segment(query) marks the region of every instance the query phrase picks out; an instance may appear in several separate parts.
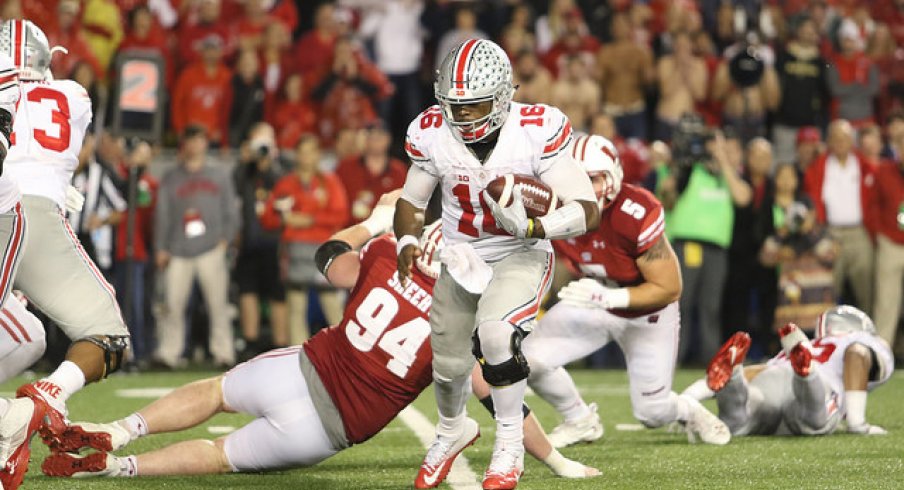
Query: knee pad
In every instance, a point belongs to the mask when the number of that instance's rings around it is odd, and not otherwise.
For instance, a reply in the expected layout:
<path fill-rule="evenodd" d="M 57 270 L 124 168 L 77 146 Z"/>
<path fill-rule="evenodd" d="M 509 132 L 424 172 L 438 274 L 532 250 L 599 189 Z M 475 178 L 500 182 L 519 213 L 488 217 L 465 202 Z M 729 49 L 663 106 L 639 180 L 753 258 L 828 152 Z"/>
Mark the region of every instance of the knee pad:
<path fill-rule="evenodd" d="M 89 342 L 101 348 L 104 353 L 104 361 L 105 365 L 103 378 L 105 378 L 110 374 L 120 369 L 125 352 L 129 346 L 129 336 L 125 335 L 121 336 L 92 336 L 81 338 L 76 342 Z"/>
<path fill-rule="evenodd" d="M 488 363 L 481 348 L 479 327 L 472 338 L 472 352 L 480 365 L 484 379 L 492 386 L 507 386 L 527 378 L 530 372 L 529 365 L 521 350 L 521 343 L 525 335 L 517 326 L 511 326 L 512 331 L 510 335 L 509 346 L 511 357 L 499 364 L 492 364 Z"/>

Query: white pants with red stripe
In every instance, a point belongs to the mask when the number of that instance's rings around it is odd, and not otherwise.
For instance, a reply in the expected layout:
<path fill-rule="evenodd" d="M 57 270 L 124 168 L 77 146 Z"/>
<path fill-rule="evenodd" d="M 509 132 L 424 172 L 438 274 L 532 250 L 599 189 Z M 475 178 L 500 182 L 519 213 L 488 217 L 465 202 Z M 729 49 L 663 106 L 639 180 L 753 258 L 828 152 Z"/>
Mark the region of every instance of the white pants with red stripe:
<path fill-rule="evenodd" d="M 315 408 L 300 366 L 299 354 L 301 346 L 272 350 L 231 369 L 224 377 L 222 383 L 224 404 L 230 410 L 250 414 L 257 418 L 226 437 L 224 449 L 232 471 L 261 471 L 270 469 L 311 466 L 320 462 L 337 453 L 332 445 Z"/>
<path fill-rule="evenodd" d="M 490 322 L 502 322 L 527 328 L 538 312 L 540 302 L 548 290 L 554 263 L 553 254 L 542 250 L 528 250 L 512 254 L 500 261 L 490 264 L 493 270 L 493 278 L 482 295 L 472 294 L 459 285 L 450 275 L 444 266 L 435 286 L 430 318 L 434 374 L 443 379 L 454 379 L 469 375 L 475 361 L 472 352 L 472 335 L 479 325 Z M 481 347 L 486 358 L 511 358 L 510 341 L 511 331 L 506 331 L 502 342 L 482 342 Z M 492 352 L 498 348 L 505 352 Z"/>
<path fill-rule="evenodd" d="M 564 381 L 554 374 L 558 368 L 582 358 L 614 340 L 621 348 L 625 356 L 629 378 L 631 402 L 635 417 L 647 426 L 658 427 L 676 420 L 677 412 L 671 390 L 679 337 L 680 317 L 678 303 L 673 303 L 653 314 L 634 318 L 623 318 L 604 310 L 583 308 L 559 303 L 543 316 L 534 330 L 523 343 L 523 350 L 530 366 L 531 372 L 528 382 L 537 394 L 546 399 L 546 380 L 557 385 L 548 387 L 550 392 L 562 393 L 566 391 L 572 394 L 574 403 L 581 403 L 576 389 L 563 390 L 563 383 L 573 383 L 569 377 Z M 564 400 L 559 400 L 559 406 L 569 406 Z"/>
<path fill-rule="evenodd" d="M 29 300 L 63 330 L 70 339 L 75 340 L 89 336 L 102 335 L 128 336 L 129 332 L 123 320 L 116 301 L 114 290 L 85 252 L 56 203 L 47 198 L 36 196 L 23 196 L 22 203 L 28 225 L 28 238 L 15 280 L 15 287 L 23 292 Z"/>
<path fill-rule="evenodd" d="M 13 295 L 9 295 L 0 312 L 0 383 L 20 374 L 32 365 L 43 355 L 46 345 L 44 328 L 42 323 L 26 309 L 23 303 Z"/>
<path fill-rule="evenodd" d="M 10 295 L 18 270 L 27 241 L 26 217 L 21 203 L 16 203 L 12 209 L 0 214 L 0 251 L 2 255 L 0 259 L 0 306 L 4 303 Z"/>

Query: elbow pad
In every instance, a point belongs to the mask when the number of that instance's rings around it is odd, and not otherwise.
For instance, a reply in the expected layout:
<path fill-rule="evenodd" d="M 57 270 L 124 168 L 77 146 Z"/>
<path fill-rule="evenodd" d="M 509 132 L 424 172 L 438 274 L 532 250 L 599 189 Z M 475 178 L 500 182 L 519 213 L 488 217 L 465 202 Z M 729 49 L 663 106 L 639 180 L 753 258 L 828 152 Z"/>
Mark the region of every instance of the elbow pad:
<path fill-rule="evenodd" d="M 583 206 L 577 201 L 571 201 L 547 215 L 538 219 L 542 225 L 547 239 L 561 239 L 574 237 L 582 235 L 587 232 L 586 225 L 586 218 Z"/>
<path fill-rule="evenodd" d="M 347 252 L 352 251 L 352 247 L 346 242 L 339 240 L 330 240 L 320 246 L 315 253 L 315 263 L 318 270 L 322 273 L 324 277 L 327 277 L 327 272 L 333 260 L 337 257 Z"/>

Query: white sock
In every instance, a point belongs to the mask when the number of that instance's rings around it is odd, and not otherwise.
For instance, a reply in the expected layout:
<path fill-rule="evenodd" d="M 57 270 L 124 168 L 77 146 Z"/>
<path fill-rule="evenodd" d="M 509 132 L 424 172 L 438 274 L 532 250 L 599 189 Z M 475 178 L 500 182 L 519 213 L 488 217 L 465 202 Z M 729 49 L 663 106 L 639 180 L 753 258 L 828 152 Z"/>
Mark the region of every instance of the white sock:
<path fill-rule="evenodd" d="M 491 387 L 491 393 L 496 414 L 497 429 L 496 436 L 497 447 L 501 443 L 508 447 L 523 448 L 523 402 L 527 384 L 526 380 L 522 380 L 508 386 L 502 387 Z"/>
<path fill-rule="evenodd" d="M 133 477 L 138 476 L 138 468 L 137 457 L 133 455 L 129 456 L 121 457 L 114 456 L 115 463 L 119 465 L 119 471 L 111 476 L 120 477 Z"/>
<path fill-rule="evenodd" d="M 148 425 L 143 416 L 136 412 L 117 422 L 127 430 L 131 436 L 132 441 L 149 433 Z"/>
<path fill-rule="evenodd" d="M 0 418 L 1 418 L 8 412 L 10 405 L 10 400 L 5 398 L 0 398 Z"/>
<path fill-rule="evenodd" d="M 434 386 L 439 418 L 437 426 L 437 435 L 441 437 L 455 439 L 461 435 L 466 414 L 465 406 L 470 393 L 470 375 L 448 380 L 440 379 L 434 372 Z"/>
<path fill-rule="evenodd" d="M 554 448 L 553 448 L 550 454 L 542 460 L 557 476 L 568 478 L 582 478 L 586 476 L 585 466 L 578 462 L 566 458 Z"/>
<path fill-rule="evenodd" d="M 867 397 L 867 392 L 859 390 L 846 390 L 845 394 L 846 416 L 848 427 L 861 427 L 866 424 L 865 414 Z"/>
<path fill-rule="evenodd" d="M 62 362 L 58 368 L 45 379 L 55 384 L 61 388 L 61 395 L 59 398 L 64 402 L 73 394 L 83 388 L 86 381 L 85 376 L 81 369 L 73 362 L 67 360 Z"/>
<path fill-rule="evenodd" d="M 670 396 L 670 400 L 675 406 L 676 421 L 685 422 L 691 418 L 693 411 L 701 407 L 699 401 L 691 397 L 684 394 L 678 395 L 673 392 Z"/>
<path fill-rule="evenodd" d="M 700 401 L 712 398 L 716 394 L 707 385 L 705 377 L 696 381 L 686 388 L 681 394 Z"/>

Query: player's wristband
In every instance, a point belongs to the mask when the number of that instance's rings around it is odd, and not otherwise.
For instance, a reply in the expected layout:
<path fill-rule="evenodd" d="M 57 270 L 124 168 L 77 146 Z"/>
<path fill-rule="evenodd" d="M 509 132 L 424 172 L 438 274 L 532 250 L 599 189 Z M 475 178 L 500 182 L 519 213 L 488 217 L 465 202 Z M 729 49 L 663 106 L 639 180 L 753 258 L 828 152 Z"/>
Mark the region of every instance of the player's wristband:
<path fill-rule="evenodd" d="M 607 292 L 606 298 L 609 304 L 609 309 L 624 309 L 629 307 L 630 303 L 630 294 L 628 288 L 618 288 L 616 289 L 612 289 Z"/>
<path fill-rule="evenodd" d="M 397 244 L 396 251 L 397 249 L 397 255 L 400 255 L 402 251 L 405 247 L 409 245 L 413 245 L 417 246 L 419 242 L 418 238 L 412 235 L 405 235 L 398 239 Z"/>
<path fill-rule="evenodd" d="M 532 238 L 533 236 L 534 229 L 535 225 L 534 220 L 533 218 L 529 218 L 528 221 L 527 228 L 525 236 L 527 238 Z"/>

